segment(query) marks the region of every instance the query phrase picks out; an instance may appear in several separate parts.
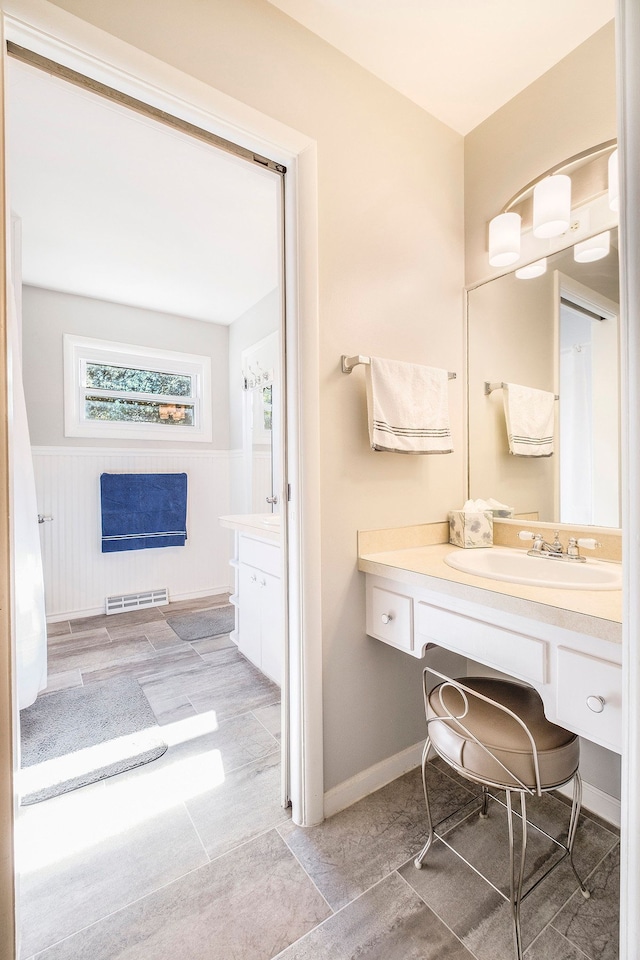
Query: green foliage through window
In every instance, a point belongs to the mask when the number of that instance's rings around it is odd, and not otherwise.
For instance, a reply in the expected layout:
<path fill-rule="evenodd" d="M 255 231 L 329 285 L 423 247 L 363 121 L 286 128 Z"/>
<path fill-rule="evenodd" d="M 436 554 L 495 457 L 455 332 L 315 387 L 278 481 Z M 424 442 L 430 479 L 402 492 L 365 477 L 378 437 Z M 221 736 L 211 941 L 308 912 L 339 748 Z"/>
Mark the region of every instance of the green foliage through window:
<path fill-rule="evenodd" d="M 153 402 L 122 398 L 105 398 L 87 394 L 85 398 L 85 414 L 87 420 L 97 421 L 153 423 L 171 426 L 194 426 L 194 408 L 192 404 L 177 404 L 153 401 Z"/>
<path fill-rule="evenodd" d="M 107 390 L 121 392 L 181 397 L 190 397 L 192 393 L 192 376 L 164 373 L 157 371 L 86 362 L 85 385 L 96 390 Z M 114 417 L 98 418 L 99 419 L 119 419 Z"/>

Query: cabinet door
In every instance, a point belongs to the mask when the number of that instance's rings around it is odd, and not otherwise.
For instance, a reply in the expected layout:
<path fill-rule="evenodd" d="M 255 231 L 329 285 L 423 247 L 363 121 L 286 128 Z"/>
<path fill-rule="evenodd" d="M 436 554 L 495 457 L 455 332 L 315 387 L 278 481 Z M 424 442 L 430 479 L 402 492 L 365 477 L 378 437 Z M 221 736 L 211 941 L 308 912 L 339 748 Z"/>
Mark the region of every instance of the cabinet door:
<path fill-rule="evenodd" d="M 276 577 L 266 573 L 259 573 L 258 578 L 260 598 L 261 632 L 261 670 L 277 684 L 281 686 L 284 643 L 281 580 Z"/>
<path fill-rule="evenodd" d="M 605 747 L 620 753 L 622 737 L 622 682 L 621 665 L 559 646 L 557 653 L 557 722 L 566 725 L 572 730 Z"/>
<path fill-rule="evenodd" d="M 262 591 L 259 585 L 259 578 L 264 577 L 258 570 L 244 563 L 240 563 L 238 571 L 239 591 L 239 606 L 238 610 L 239 626 L 238 647 L 241 653 L 261 669 L 260 595 Z"/>

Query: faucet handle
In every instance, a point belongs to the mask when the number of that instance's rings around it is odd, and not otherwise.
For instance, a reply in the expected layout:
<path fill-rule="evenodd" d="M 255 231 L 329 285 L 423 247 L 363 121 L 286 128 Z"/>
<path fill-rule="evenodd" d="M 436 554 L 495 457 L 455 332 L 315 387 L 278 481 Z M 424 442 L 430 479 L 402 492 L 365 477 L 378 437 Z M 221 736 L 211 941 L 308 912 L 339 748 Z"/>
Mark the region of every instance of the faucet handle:
<path fill-rule="evenodd" d="M 527 541 L 532 540 L 536 537 L 533 532 L 523 530 L 518 533 L 519 539 Z"/>
<path fill-rule="evenodd" d="M 579 538 L 577 541 L 577 546 L 589 549 L 595 549 L 598 547 L 602 546 L 602 544 L 594 538 Z"/>

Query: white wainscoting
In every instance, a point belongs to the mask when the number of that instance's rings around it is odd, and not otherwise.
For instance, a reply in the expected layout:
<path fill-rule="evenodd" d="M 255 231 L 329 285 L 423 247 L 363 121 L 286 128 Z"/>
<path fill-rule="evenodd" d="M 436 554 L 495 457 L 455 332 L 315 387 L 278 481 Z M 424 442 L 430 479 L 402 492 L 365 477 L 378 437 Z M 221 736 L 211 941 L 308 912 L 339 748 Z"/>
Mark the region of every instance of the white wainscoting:
<path fill-rule="evenodd" d="M 55 518 L 40 525 L 44 568 L 47 620 L 52 621 L 103 613 L 107 596 L 168 587 L 170 600 L 185 599 L 228 591 L 231 587 L 229 560 L 232 555 L 232 533 L 220 527 L 217 518 L 230 512 L 231 463 L 234 456 L 230 451 L 151 451 L 78 447 L 33 447 L 38 513 Z M 188 473 L 187 542 L 185 546 L 107 554 L 101 553 L 101 531 L 99 477 L 102 472 Z"/>

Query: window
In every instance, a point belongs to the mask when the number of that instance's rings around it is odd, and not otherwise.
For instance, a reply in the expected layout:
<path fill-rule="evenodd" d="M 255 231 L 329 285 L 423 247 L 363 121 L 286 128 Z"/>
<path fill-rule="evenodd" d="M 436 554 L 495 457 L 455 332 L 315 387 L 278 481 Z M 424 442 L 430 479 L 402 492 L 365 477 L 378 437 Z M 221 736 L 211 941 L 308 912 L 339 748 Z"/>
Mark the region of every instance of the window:
<path fill-rule="evenodd" d="M 132 345 L 65 335 L 64 340 L 65 386 L 65 435 L 97 438 L 211 441 L 211 358 Z"/>

